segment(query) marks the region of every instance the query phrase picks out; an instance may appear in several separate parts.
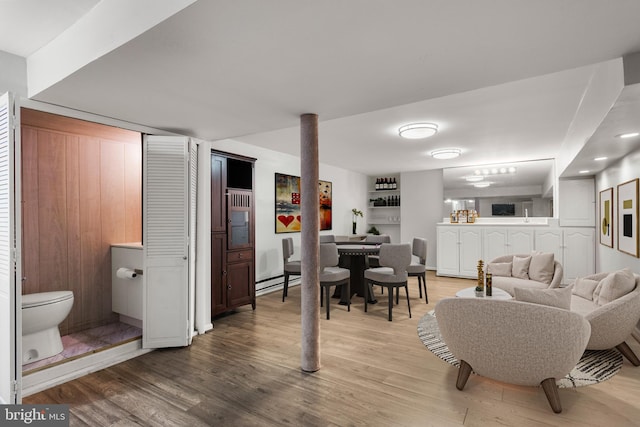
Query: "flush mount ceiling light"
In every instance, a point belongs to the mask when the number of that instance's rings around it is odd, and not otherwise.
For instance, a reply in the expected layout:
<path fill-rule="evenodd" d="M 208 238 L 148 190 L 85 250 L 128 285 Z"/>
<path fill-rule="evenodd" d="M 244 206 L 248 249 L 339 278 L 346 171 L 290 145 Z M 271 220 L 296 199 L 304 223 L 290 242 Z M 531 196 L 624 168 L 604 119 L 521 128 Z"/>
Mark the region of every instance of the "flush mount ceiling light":
<path fill-rule="evenodd" d="M 479 188 L 485 188 L 490 186 L 492 184 L 489 182 L 481 182 L 473 184 L 474 187 Z"/>
<path fill-rule="evenodd" d="M 456 148 L 449 148 L 447 149 L 443 149 L 435 150 L 430 153 L 431 156 L 437 159 L 452 159 L 457 157 L 461 154 L 461 150 Z"/>
<path fill-rule="evenodd" d="M 438 125 L 433 123 L 412 123 L 400 127 L 398 131 L 400 136 L 404 138 L 411 139 L 421 139 L 425 138 L 430 137 L 436 134 L 438 130 Z"/>
<path fill-rule="evenodd" d="M 593 161 L 601 161 L 606 160 L 609 158 L 607 157 L 597 157 L 593 159 L 595 160 Z"/>
<path fill-rule="evenodd" d="M 580 169 L 579 174 L 586 174 L 590 172 L 589 170 L 581 170 Z"/>
<path fill-rule="evenodd" d="M 464 179 L 469 182 L 475 182 L 482 181 L 484 178 L 484 176 L 478 175 L 471 175 L 473 176 L 468 176 Z"/>
<path fill-rule="evenodd" d="M 623 139 L 635 137 L 639 135 L 640 135 L 640 133 L 636 132 L 631 132 L 633 133 L 628 133 L 617 135 L 618 138 L 622 138 Z"/>

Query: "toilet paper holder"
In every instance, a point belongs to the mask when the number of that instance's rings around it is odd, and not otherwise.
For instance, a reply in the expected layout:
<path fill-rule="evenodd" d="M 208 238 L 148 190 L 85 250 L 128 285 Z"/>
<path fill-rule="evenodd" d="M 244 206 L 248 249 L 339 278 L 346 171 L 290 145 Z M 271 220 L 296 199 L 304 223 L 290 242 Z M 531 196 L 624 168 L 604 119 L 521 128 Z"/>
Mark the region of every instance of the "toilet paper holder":
<path fill-rule="evenodd" d="M 134 269 L 123 267 L 121 267 L 116 270 L 116 276 L 121 279 L 134 279 L 138 276 L 143 274 L 143 270 L 141 269 Z"/>

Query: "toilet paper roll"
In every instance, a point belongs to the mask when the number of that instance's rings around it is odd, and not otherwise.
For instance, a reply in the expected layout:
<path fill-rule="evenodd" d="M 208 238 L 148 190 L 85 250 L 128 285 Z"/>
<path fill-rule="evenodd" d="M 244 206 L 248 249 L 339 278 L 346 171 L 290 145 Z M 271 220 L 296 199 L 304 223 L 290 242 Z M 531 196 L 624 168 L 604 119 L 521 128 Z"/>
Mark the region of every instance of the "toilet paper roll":
<path fill-rule="evenodd" d="M 137 277 L 137 273 L 132 269 L 124 268 L 118 268 L 116 272 L 116 276 L 119 278 L 124 279 L 132 279 Z"/>

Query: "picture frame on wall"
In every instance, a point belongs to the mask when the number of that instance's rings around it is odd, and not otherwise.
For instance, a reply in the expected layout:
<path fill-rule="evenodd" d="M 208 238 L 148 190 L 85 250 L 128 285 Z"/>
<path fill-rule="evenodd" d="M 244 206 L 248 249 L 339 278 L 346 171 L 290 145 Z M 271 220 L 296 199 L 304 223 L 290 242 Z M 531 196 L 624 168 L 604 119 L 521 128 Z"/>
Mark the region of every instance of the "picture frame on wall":
<path fill-rule="evenodd" d="M 599 212 L 600 238 L 600 244 L 613 248 L 613 241 L 614 225 L 613 216 L 614 212 L 613 205 L 613 188 L 611 187 L 599 192 L 599 202 L 600 208 Z"/>
<path fill-rule="evenodd" d="M 288 233 L 301 231 L 301 208 L 300 210 L 301 196 L 300 177 L 286 174 L 275 173 L 275 234 Z M 319 186 L 319 230 L 332 230 L 332 182 L 320 180 L 318 184 Z"/>
<path fill-rule="evenodd" d="M 617 246 L 619 251 L 637 257 L 639 253 L 638 250 L 639 243 L 638 232 L 638 189 L 639 179 L 637 178 L 621 184 L 617 185 L 617 227 L 618 231 Z"/>

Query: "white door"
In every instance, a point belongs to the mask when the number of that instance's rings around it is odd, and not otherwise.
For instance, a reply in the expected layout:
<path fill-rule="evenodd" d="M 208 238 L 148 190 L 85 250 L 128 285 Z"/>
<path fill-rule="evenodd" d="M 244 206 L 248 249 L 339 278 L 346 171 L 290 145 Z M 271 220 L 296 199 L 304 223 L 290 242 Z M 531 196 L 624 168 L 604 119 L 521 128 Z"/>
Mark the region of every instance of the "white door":
<path fill-rule="evenodd" d="M 595 273 L 595 228 L 569 228 L 564 230 L 564 246 L 563 283 L 568 284 L 574 282 L 576 278 Z"/>
<path fill-rule="evenodd" d="M 508 249 L 509 253 L 516 254 L 530 254 L 534 247 L 534 234 L 533 230 L 509 229 L 508 231 L 509 235 L 508 239 Z"/>
<path fill-rule="evenodd" d="M 143 277 L 143 348 L 153 348 L 185 346 L 189 344 L 191 335 L 189 314 L 190 310 L 189 279 L 189 227 L 190 197 L 189 138 L 183 137 L 149 136 L 145 135 L 143 143 L 143 250 L 145 265 Z"/>
<path fill-rule="evenodd" d="M 459 249 L 458 230 L 453 227 L 438 227 L 437 244 L 437 274 L 447 276 L 457 276 L 459 273 Z"/>
<path fill-rule="evenodd" d="M 473 278 L 477 278 L 477 271 L 478 261 L 482 259 L 482 231 L 471 227 L 464 227 L 460 229 L 460 276 Z"/>
<path fill-rule="evenodd" d="M 19 260 L 20 248 L 20 233 L 16 233 L 20 226 L 20 203 L 16 203 L 16 195 L 19 195 L 20 161 L 19 138 L 14 134 L 20 130 L 14 115 L 14 103 L 11 94 L 0 95 L 0 404 L 20 403 L 19 385 L 21 380 L 21 359 L 15 356 L 21 353 L 21 281 L 16 279 L 21 277 L 21 264 Z"/>

